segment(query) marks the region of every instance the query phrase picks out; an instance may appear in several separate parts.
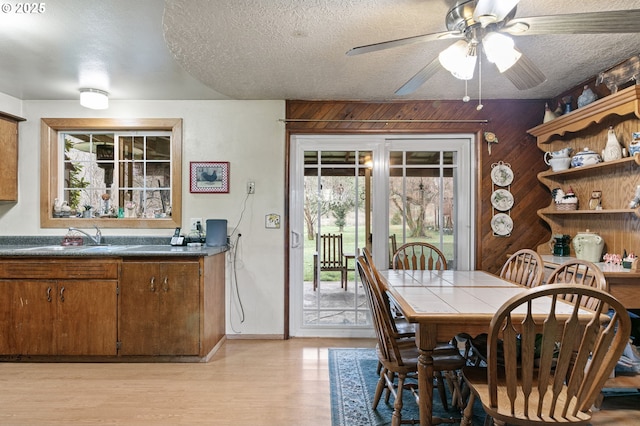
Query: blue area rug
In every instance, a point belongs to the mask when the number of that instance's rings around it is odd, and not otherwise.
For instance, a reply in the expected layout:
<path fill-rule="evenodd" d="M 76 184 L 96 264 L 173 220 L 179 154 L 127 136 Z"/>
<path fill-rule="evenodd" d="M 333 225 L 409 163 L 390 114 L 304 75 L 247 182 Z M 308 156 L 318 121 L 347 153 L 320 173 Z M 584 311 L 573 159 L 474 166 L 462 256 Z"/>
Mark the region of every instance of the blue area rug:
<path fill-rule="evenodd" d="M 376 385 L 379 377 L 376 373 L 377 359 L 375 349 L 365 348 L 355 348 L 337 349 L 329 348 L 329 364 L 332 418 L 332 426 L 375 426 L 390 425 L 393 411 L 393 397 L 387 405 L 382 397 L 376 410 L 372 410 L 372 401 Z M 419 419 L 419 409 L 411 392 L 406 390 L 403 394 L 403 418 L 410 418 Z M 442 407 L 437 389 L 434 389 L 433 414 L 445 418 L 462 418 L 461 413 L 455 409 L 447 411 Z M 474 412 L 473 426 L 483 425 L 485 413 L 477 400 Z"/>

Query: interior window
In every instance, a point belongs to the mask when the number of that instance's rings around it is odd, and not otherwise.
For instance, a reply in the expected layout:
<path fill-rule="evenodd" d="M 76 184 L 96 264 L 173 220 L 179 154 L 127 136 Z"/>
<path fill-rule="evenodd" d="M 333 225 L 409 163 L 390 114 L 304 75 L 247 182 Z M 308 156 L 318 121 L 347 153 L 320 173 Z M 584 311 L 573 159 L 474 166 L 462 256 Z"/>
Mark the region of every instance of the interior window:
<path fill-rule="evenodd" d="M 121 227 L 173 228 L 181 225 L 181 119 L 154 119 L 136 120 L 133 125 L 130 120 L 104 119 L 42 119 L 41 189 L 43 187 L 41 222 L 41 227 L 84 227 L 96 225 L 107 228 Z"/>

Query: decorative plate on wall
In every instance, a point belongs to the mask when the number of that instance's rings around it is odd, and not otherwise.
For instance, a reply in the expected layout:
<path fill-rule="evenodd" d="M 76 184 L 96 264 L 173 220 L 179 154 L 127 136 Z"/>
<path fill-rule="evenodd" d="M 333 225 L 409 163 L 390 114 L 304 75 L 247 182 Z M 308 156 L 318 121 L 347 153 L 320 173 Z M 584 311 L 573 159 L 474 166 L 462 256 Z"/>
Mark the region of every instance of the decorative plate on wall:
<path fill-rule="evenodd" d="M 504 189 L 496 189 L 492 194 L 491 198 L 491 202 L 494 208 L 499 211 L 506 211 L 512 208 L 514 204 L 514 199 L 512 194 L 508 190 Z"/>
<path fill-rule="evenodd" d="M 492 218 L 491 222 L 491 226 L 493 231 L 496 235 L 505 236 L 510 234 L 513 228 L 513 222 L 510 216 L 504 213 L 498 213 Z"/>
<path fill-rule="evenodd" d="M 502 162 L 494 164 L 491 173 L 491 178 L 494 184 L 504 187 L 510 185 L 514 179 L 514 175 L 512 169 L 506 164 Z"/>

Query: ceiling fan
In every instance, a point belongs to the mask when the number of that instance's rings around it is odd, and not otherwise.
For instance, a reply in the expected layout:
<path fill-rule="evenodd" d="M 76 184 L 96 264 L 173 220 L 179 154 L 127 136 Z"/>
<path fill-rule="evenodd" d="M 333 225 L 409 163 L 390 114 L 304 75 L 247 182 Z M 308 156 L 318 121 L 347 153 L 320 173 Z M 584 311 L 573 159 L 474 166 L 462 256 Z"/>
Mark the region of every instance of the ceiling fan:
<path fill-rule="evenodd" d="M 537 86 L 546 80 L 545 76 L 532 61 L 516 48 L 513 41 L 508 35 L 513 36 L 549 34 L 590 34 L 613 33 L 640 33 L 640 9 L 579 13 L 519 18 L 515 17 L 518 0 L 458 0 L 446 15 L 446 31 L 409 37 L 351 48 L 346 54 L 350 56 L 397 47 L 409 44 L 448 39 L 459 40 L 442 52 L 394 93 L 398 95 L 408 95 L 416 90 L 442 68 L 448 69 L 456 78 L 467 80 L 472 79 L 478 56 L 483 50 L 488 60 L 496 65 L 501 73 L 507 77 L 519 90 L 526 90 Z"/>

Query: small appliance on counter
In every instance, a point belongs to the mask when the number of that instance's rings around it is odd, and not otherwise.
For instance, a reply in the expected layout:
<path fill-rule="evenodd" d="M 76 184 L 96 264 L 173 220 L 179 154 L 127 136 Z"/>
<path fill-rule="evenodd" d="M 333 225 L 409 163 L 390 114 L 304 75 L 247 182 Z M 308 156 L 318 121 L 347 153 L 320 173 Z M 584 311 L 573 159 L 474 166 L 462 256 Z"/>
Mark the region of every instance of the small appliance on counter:
<path fill-rule="evenodd" d="M 228 244 L 227 231 L 227 219 L 206 219 L 206 245 L 209 246 L 217 246 L 215 247 L 225 246 Z"/>

